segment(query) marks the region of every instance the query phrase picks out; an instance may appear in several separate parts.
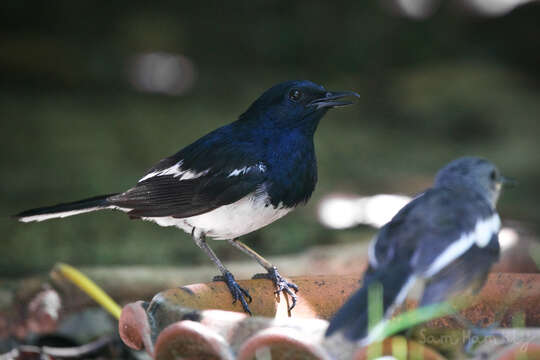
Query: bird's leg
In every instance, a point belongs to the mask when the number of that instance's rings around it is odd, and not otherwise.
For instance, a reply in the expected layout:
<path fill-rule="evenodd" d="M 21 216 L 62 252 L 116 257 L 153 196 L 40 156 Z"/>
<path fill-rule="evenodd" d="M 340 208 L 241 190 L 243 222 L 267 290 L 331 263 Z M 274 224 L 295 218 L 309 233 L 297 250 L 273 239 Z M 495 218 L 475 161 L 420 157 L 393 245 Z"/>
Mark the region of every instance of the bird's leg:
<path fill-rule="evenodd" d="M 295 307 L 297 300 L 296 292 L 298 291 L 298 285 L 288 281 L 280 275 L 276 267 L 248 246 L 236 239 L 228 240 L 231 245 L 253 258 L 263 267 L 267 270 L 267 274 L 257 274 L 253 276 L 254 279 L 263 278 L 272 280 L 276 288 L 276 296 L 281 292 L 288 294 L 292 300 L 292 304 L 289 308 L 289 312 Z"/>
<path fill-rule="evenodd" d="M 203 250 L 215 264 L 223 275 L 214 277 L 213 281 L 224 281 L 227 285 L 233 298 L 233 304 L 239 299 L 245 312 L 251 315 L 251 312 L 247 303 L 253 301 L 248 291 L 239 286 L 231 272 L 225 267 L 206 242 L 204 234 L 194 228 L 192 232 L 192 237 L 197 246 Z"/>

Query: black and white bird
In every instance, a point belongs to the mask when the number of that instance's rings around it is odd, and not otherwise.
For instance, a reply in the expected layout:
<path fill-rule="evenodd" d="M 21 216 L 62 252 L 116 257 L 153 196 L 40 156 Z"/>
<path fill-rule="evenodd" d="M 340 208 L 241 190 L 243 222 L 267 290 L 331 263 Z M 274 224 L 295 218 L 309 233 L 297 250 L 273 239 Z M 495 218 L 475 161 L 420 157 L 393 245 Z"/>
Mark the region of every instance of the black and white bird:
<path fill-rule="evenodd" d="M 240 300 L 244 310 L 250 313 L 247 301 L 252 301 L 249 293 L 238 285 L 235 279 L 207 244 L 206 237 L 226 240 L 233 246 L 252 257 L 268 271 L 265 276 L 273 281 L 278 292 L 283 291 L 292 297 L 292 309 L 296 302 L 297 286 L 281 277 L 275 266 L 236 238 L 261 228 L 279 219 L 300 205 L 306 203 L 314 190 L 317 179 L 317 169 L 313 137 L 320 120 L 330 108 L 352 104 L 343 98 L 359 95 L 353 92 L 330 92 L 321 86 L 309 81 L 289 81 L 276 85 L 265 92 L 234 122 L 214 130 L 175 154 L 160 161 L 143 176 L 134 187 L 122 193 L 105 195 L 68 203 L 21 212 L 15 216 L 22 222 L 41 221 L 105 209 L 125 211 L 130 217 L 152 221 L 162 226 L 175 226 L 190 234 L 195 242 L 217 266 L 230 290 L 234 302 Z"/>
<path fill-rule="evenodd" d="M 402 304 L 412 286 L 420 280 L 425 286 L 418 306 L 440 303 L 469 290 L 476 292 L 481 288 L 491 267 L 499 258 L 498 234 L 501 222 L 495 208 L 502 186 L 510 183 L 491 162 L 477 157 L 465 157 L 453 161 L 439 171 L 436 176 L 434 185 L 405 206 L 379 231 L 370 244 L 368 255 L 369 265 L 364 276 L 362 288 L 356 292 L 334 316 L 326 332 L 327 337 L 341 330 L 347 339 L 371 342 L 368 330 L 368 288 L 375 283 L 382 285 L 383 319 L 388 319 L 397 307 Z"/>

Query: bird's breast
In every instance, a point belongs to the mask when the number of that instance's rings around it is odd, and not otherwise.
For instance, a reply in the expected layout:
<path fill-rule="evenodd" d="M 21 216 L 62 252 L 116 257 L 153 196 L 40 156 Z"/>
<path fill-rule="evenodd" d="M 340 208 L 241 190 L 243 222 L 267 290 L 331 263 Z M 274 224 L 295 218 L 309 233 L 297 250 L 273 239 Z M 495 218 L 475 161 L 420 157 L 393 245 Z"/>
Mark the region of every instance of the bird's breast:
<path fill-rule="evenodd" d="M 262 155 L 265 164 L 267 164 L 267 174 L 266 189 L 269 195 L 271 204 L 276 207 L 279 203 L 283 204 L 287 207 L 294 207 L 301 203 L 305 203 L 310 197 L 314 190 L 317 180 L 317 167 L 312 135 L 307 135 L 299 129 L 290 129 L 290 131 L 283 131 L 270 138 L 266 137 L 263 138 L 265 146 Z"/>
<path fill-rule="evenodd" d="M 299 204 L 307 202 L 314 191 L 317 180 L 317 167 L 314 157 L 308 156 L 303 157 L 298 157 L 292 161 L 275 165 L 279 168 L 269 174 L 267 186 L 267 189 L 272 205 L 276 206 L 281 203 L 288 207 L 294 207 Z"/>

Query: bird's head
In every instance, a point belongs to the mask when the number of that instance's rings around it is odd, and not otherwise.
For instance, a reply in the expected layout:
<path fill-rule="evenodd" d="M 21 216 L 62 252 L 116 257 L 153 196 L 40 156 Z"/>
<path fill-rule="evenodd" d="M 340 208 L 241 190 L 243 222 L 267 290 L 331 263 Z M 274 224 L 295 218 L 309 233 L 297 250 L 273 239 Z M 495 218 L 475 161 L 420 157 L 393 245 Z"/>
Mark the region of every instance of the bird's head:
<path fill-rule="evenodd" d="M 335 92 L 327 91 L 324 87 L 309 81 L 303 80 L 289 81 L 278 84 L 265 91 L 249 108 L 240 118 L 241 120 L 257 122 L 260 127 L 277 129 L 288 128 L 305 128 L 306 131 L 315 131 L 319 121 L 330 108 L 349 105 L 353 102 L 342 99 L 349 97 L 360 97 L 357 93 L 350 91 Z"/>
<path fill-rule="evenodd" d="M 476 157 L 462 157 L 451 162 L 439 171 L 435 180 L 435 186 L 442 186 L 461 189 L 466 188 L 475 190 L 482 194 L 489 202 L 494 209 L 503 187 L 515 185 L 515 181 L 503 176 L 494 164 L 484 159 Z"/>

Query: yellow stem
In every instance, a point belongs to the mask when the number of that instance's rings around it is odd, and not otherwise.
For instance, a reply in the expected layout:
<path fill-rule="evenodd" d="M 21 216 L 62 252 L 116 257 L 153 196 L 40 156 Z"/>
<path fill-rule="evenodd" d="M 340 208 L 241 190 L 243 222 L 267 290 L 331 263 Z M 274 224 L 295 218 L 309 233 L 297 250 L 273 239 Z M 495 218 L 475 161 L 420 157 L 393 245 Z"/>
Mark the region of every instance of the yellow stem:
<path fill-rule="evenodd" d="M 53 270 L 57 271 L 73 283 L 104 308 L 113 316 L 117 319 L 120 317 L 121 309 L 119 305 L 111 298 L 96 284 L 86 276 L 72 266 L 62 263 L 58 263 Z"/>

